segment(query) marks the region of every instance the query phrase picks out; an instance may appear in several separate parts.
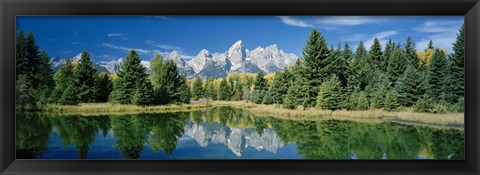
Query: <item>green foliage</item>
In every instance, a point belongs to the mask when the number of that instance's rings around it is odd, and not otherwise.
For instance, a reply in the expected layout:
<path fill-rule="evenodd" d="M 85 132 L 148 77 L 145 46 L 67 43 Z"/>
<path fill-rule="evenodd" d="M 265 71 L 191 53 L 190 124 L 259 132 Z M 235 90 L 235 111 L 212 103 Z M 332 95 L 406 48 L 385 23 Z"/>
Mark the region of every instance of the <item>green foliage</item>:
<path fill-rule="evenodd" d="M 397 110 L 399 106 L 397 98 L 397 95 L 395 91 L 389 91 L 386 95 L 384 103 L 384 110 L 387 111 L 393 111 Z"/>
<path fill-rule="evenodd" d="M 153 104 L 155 99 L 154 96 L 153 87 L 151 83 L 148 79 L 146 79 L 139 83 L 137 83 L 136 89 L 132 98 L 132 103 L 136 105 L 143 106 L 151 105 Z"/>
<path fill-rule="evenodd" d="M 95 91 L 96 89 L 95 96 L 95 101 L 98 102 L 107 102 L 109 97 L 109 95 L 113 89 L 113 84 L 111 80 L 110 81 L 109 76 L 107 73 L 103 72 L 97 76 L 95 83 Z"/>
<path fill-rule="evenodd" d="M 60 102 L 60 100 L 68 87 L 70 86 L 74 87 L 74 77 L 73 79 L 74 72 L 73 70 L 74 68 L 70 59 L 67 59 L 66 62 L 59 70 L 54 76 L 55 86 L 54 90 L 49 98 L 49 102 L 52 103 L 57 103 L 62 104 L 66 102 Z"/>
<path fill-rule="evenodd" d="M 405 44 L 404 48 L 407 64 L 407 66 L 410 65 L 414 67 L 414 68 L 418 68 L 419 64 L 419 60 L 416 53 L 416 49 L 415 44 L 409 35 Z"/>
<path fill-rule="evenodd" d="M 428 84 L 429 89 L 427 92 L 432 99 L 437 102 L 443 101 L 443 94 L 445 90 L 449 90 L 446 88 L 448 87 L 447 80 L 448 82 L 447 75 L 451 73 L 446 71 L 448 62 L 447 64 L 446 56 L 443 51 L 437 48 L 435 51 L 434 55 L 432 57 L 430 65 L 428 72 L 429 79 Z"/>
<path fill-rule="evenodd" d="M 156 55 L 151 61 L 151 68 L 150 78 L 152 82 L 155 94 L 155 104 L 181 103 L 189 103 L 191 95 L 188 85 L 186 83 L 186 79 L 178 73 L 178 69 L 176 64 L 172 60 L 164 61 L 160 55 Z"/>
<path fill-rule="evenodd" d="M 218 99 L 221 100 L 229 100 L 231 96 L 230 87 L 228 85 L 226 80 L 224 78 L 220 83 L 218 94 Z"/>
<path fill-rule="evenodd" d="M 318 95 L 317 100 L 317 107 L 323 109 L 336 110 L 342 108 L 344 104 L 345 99 L 344 94 L 344 90 L 341 85 L 340 79 L 334 74 L 329 80 L 325 82 L 320 86 Z"/>
<path fill-rule="evenodd" d="M 23 30 L 20 30 L 17 35 L 16 40 L 16 77 L 18 80 L 19 76 L 20 75 L 26 75 L 27 67 L 27 54 L 26 41 Z M 23 78 L 26 79 L 26 77 Z"/>
<path fill-rule="evenodd" d="M 369 60 L 369 59 L 366 54 L 366 50 L 364 46 L 363 47 L 363 42 L 360 42 L 356 50 L 355 56 L 354 57 L 349 63 L 349 69 L 348 82 L 348 86 L 350 87 L 354 87 L 359 86 L 360 90 L 364 90 L 371 80 L 374 69 L 374 67 Z"/>
<path fill-rule="evenodd" d="M 423 80 L 420 79 L 421 75 L 418 71 L 418 70 L 411 66 L 409 66 L 398 80 L 396 83 L 395 88 L 396 91 L 398 96 L 397 97 L 401 105 L 407 107 L 414 105 L 415 103 L 422 94 L 424 94 L 421 87 Z"/>
<path fill-rule="evenodd" d="M 451 103 L 457 103 L 461 101 L 458 101 L 459 97 L 465 96 L 464 95 L 464 58 L 465 60 L 464 51 L 465 47 L 464 34 L 464 25 L 462 25 L 462 26 L 457 34 L 456 40 L 453 44 L 453 49 L 454 53 L 450 55 L 450 57 L 451 63 L 449 72 L 451 75 L 451 80 L 450 85 L 451 83 L 452 87 L 450 87 L 449 92 L 452 92 L 454 97 L 455 97 Z"/>
<path fill-rule="evenodd" d="M 395 84 L 402 74 L 403 74 L 407 67 L 407 59 L 405 53 L 401 49 L 395 48 L 394 48 L 388 56 L 387 70 L 387 74 L 390 81 L 391 83 L 392 81 L 392 86 L 395 86 Z"/>
<path fill-rule="evenodd" d="M 252 102 L 259 104 L 261 104 L 264 98 L 264 97 L 267 93 L 267 82 L 265 78 L 264 77 L 263 72 L 259 72 L 256 77 L 254 83 L 254 87 L 252 95 Z"/>
<path fill-rule="evenodd" d="M 38 69 L 39 55 L 39 48 L 34 37 L 34 34 L 31 32 L 29 32 L 26 37 L 25 39 L 26 59 L 26 67 L 25 72 L 26 80 L 31 82 L 32 87 L 35 89 L 38 87 L 39 83 L 37 79 L 36 78 L 36 74 Z"/>
<path fill-rule="evenodd" d="M 376 71 L 374 76 L 373 79 L 374 79 L 372 83 L 367 86 L 366 90 L 368 94 L 367 94 L 370 98 L 370 103 L 371 101 L 370 107 L 375 109 L 379 109 L 383 107 L 384 105 L 385 96 L 389 90 L 390 88 L 390 82 L 387 75 L 380 71 Z"/>
<path fill-rule="evenodd" d="M 303 59 L 301 63 L 300 70 L 300 75 L 303 80 L 308 87 L 304 87 L 305 91 L 303 97 L 305 101 L 303 105 L 306 107 L 311 107 L 315 106 L 316 98 L 319 91 L 318 88 L 335 70 L 335 66 L 330 66 L 331 62 L 329 58 L 331 55 L 330 51 L 325 40 L 319 31 L 313 28 L 308 38 L 307 42 L 303 48 Z"/>
<path fill-rule="evenodd" d="M 59 104 L 64 105 L 77 105 L 79 102 L 78 95 L 76 93 L 75 86 L 72 84 L 71 84 L 67 86 L 67 87 L 63 92 L 59 100 L 58 101 Z"/>
<path fill-rule="evenodd" d="M 434 105 L 434 101 L 429 95 L 425 94 L 419 99 L 413 107 L 413 111 L 416 112 L 428 112 L 433 113 Z"/>
<path fill-rule="evenodd" d="M 216 100 L 218 96 L 218 93 L 215 87 L 214 80 L 214 78 L 213 77 L 209 77 L 208 81 L 207 82 L 206 88 L 205 90 L 206 96 L 214 100 Z"/>
<path fill-rule="evenodd" d="M 20 110 L 25 110 L 27 111 L 36 109 L 36 103 L 37 97 L 35 96 L 36 92 L 28 81 L 25 75 L 20 75 L 16 81 L 16 108 Z"/>
<path fill-rule="evenodd" d="M 464 112 L 464 97 L 462 96 L 460 97 L 459 97 L 457 101 L 459 101 L 453 105 L 452 106 L 450 110 L 450 111 L 459 112 Z"/>
<path fill-rule="evenodd" d="M 192 88 L 192 96 L 194 100 L 197 100 L 203 97 L 204 91 L 202 85 L 202 81 L 200 77 L 197 77 L 193 79 Z"/>
<path fill-rule="evenodd" d="M 126 62 L 122 65 L 122 69 L 117 72 L 118 77 L 114 82 L 114 87 L 112 92 L 110 96 L 110 101 L 113 103 L 128 104 L 132 104 L 132 97 L 134 93 L 138 83 L 144 82 L 147 77 L 146 70 L 140 63 L 140 59 L 138 55 L 134 50 L 130 50 L 126 58 Z"/>
<path fill-rule="evenodd" d="M 359 110 L 367 110 L 369 107 L 369 101 L 368 101 L 366 93 L 364 91 L 360 91 L 362 92 L 359 92 L 357 105 L 356 109 Z"/>
<path fill-rule="evenodd" d="M 356 110 L 357 108 L 359 92 L 359 87 L 357 86 L 353 88 L 348 87 L 348 89 L 352 89 L 351 92 L 348 92 L 348 97 L 347 95 L 346 101 L 344 107 L 347 109 L 352 110 Z"/>
<path fill-rule="evenodd" d="M 384 64 L 382 49 L 380 42 L 377 37 L 375 37 L 369 51 L 368 56 L 369 54 L 369 59 L 372 61 L 374 66 L 378 69 L 383 68 L 383 62 Z"/>
<path fill-rule="evenodd" d="M 93 64 L 88 53 L 84 50 L 81 55 L 81 57 L 80 61 L 74 70 L 73 77 L 76 94 L 78 95 L 78 99 L 80 103 L 88 103 L 95 102 L 95 95 L 94 95 L 97 90 L 95 84 L 95 83 L 97 76 L 97 72 L 96 68 Z"/>
<path fill-rule="evenodd" d="M 277 72 L 274 80 L 273 81 L 271 88 L 269 90 L 269 95 L 271 99 L 271 103 L 278 104 L 283 104 L 283 100 L 285 99 L 287 92 L 288 94 L 288 89 L 290 85 L 290 82 L 293 77 L 293 76 L 290 72 L 286 70 L 282 70 L 282 71 Z"/>

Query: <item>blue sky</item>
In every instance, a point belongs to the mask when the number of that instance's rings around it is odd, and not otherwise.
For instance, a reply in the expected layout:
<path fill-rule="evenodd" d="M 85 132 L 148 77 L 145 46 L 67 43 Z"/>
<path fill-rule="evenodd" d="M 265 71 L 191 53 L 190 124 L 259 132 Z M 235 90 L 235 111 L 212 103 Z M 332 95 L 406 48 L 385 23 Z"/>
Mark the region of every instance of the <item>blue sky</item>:
<path fill-rule="evenodd" d="M 46 50 L 51 57 L 71 58 L 84 50 L 90 53 L 95 61 L 107 61 L 124 57 L 129 49 L 133 48 L 137 50 L 142 60 L 149 60 L 157 53 L 165 54 L 177 49 L 186 59 L 193 58 L 201 49 L 208 49 L 212 54 L 224 53 L 235 41 L 242 40 L 246 48 L 252 50 L 259 46 L 265 47 L 272 44 L 276 44 L 287 53 L 291 53 L 301 56 L 302 49 L 312 28 L 319 29 L 330 45 L 336 46 L 340 43 L 348 42 L 353 51 L 360 40 L 364 41 L 368 50 L 375 36 L 380 39 L 382 46 L 390 38 L 396 42 L 404 43 L 407 36 L 411 36 L 419 49 L 425 49 L 429 40 L 433 40 L 434 46 L 443 48 L 450 52 L 457 33 L 464 20 L 464 16 L 202 16 L 44 16 L 19 16 L 17 20 L 17 30 L 31 31 L 34 33 L 41 50 Z"/>

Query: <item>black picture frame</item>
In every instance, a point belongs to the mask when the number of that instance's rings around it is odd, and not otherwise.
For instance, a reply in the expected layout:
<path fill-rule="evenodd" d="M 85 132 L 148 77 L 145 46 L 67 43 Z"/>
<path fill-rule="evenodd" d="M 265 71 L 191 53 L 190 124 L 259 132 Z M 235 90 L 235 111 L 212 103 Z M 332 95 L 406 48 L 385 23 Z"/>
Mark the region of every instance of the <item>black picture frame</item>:
<path fill-rule="evenodd" d="M 0 78 L 0 174 L 7 174 L 437 174 L 479 174 L 480 170 L 479 106 L 480 58 L 480 4 L 478 0 L 227 0 L 80 0 L 0 0 L 1 19 Z M 453 161 L 441 160 L 407 161 L 389 160 L 391 161 L 373 160 L 350 161 L 342 160 L 283 160 L 279 161 L 253 160 L 210 160 L 206 161 L 162 160 L 144 160 L 140 161 L 132 160 L 15 160 L 15 25 L 15 19 L 16 15 L 465 15 L 465 152 L 465 160 Z"/>

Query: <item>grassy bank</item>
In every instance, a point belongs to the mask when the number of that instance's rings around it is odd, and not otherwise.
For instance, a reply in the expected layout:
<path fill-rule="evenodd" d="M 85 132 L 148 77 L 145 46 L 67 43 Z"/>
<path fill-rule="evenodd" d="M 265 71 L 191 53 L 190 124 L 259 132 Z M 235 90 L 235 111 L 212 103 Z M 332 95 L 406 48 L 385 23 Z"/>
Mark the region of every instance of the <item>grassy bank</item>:
<path fill-rule="evenodd" d="M 433 114 L 427 113 L 417 113 L 408 108 L 401 111 L 393 112 L 389 112 L 381 110 L 353 111 L 341 110 L 335 111 L 316 109 L 301 109 L 291 110 L 282 108 L 277 105 L 272 105 L 254 104 L 250 102 L 242 101 L 212 101 L 208 102 L 204 101 L 190 104 L 141 107 L 133 105 L 115 105 L 106 103 L 98 104 L 82 104 L 75 106 L 48 105 L 43 108 L 43 112 L 50 112 L 68 115 L 70 114 L 87 115 L 127 114 L 148 113 L 161 113 L 174 112 L 191 111 L 205 109 L 210 107 L 223 106 L 229 106 L 237 108 L 247 109 L 253 114 L 257 116 L 269 117 L 273 117 L 292 120 L 324 120 L 333 119 L 342 120 L 380 122 L 389 119 L 396 118 L 401 120 L 412 121 L 431 124 L 447 125 L 449 124 L 464 125 L 464 113 L 458 113 Z"/>

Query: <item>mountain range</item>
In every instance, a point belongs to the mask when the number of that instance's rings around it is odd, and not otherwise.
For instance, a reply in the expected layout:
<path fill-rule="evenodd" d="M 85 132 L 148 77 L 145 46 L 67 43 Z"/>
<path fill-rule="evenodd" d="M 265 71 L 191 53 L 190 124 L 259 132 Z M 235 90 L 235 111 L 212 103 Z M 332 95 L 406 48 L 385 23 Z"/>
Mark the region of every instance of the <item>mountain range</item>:
<path fill-rule="evenodd" d="M 257 73 L 261 71 L 267 74 L 283 69 L 289 65 L 296 62 L 299 57 L 293 54 L 286 53 L 282 50 L 278 48 L 276 44 L 265 47 L 258 47 L 252 50 L 245 48 L 241 39 L 233 44 L 230 48 L 223 53 L 219 54 L 213 55 L 206 49 L 201 50 L 194 58 L 187 60 L 177 51 L 175 50 L 163 56 L 165 60 L 172 60 L 178 67 L 179 73 L 189 79 L 198 76 L 204 78 L 213 77 L 215 78 L 226 77 L 228 73 L 234 72 L 241 73 Z M 96 62 L 94 64 L 99 72 L 107 72 L 114 75 L 121 67 L 124 61 L 123 57 L 116 60 Z M 52 68 L 54 72 L 58 71 L 61 66 L 66 63 L 66 59 L 61 59 L 57 57 L 52 59 Z M 150 62 L 146 61 L 142 61 L 141 64 L 147 68 L 147 72 L 149 74 Z M 72 61 L 79 61 L 81 53 L 72 58 Z"/>

